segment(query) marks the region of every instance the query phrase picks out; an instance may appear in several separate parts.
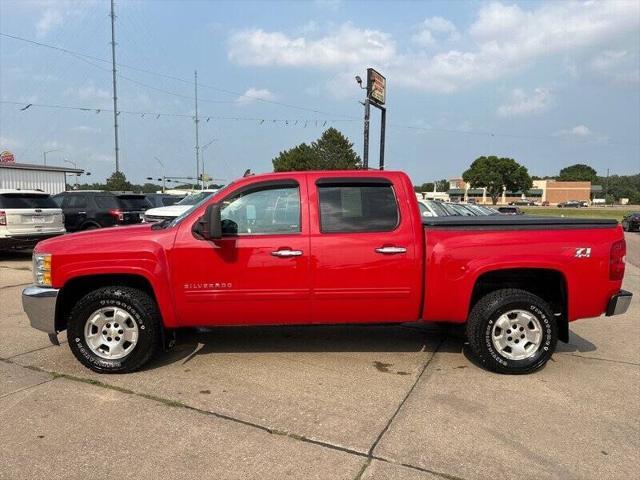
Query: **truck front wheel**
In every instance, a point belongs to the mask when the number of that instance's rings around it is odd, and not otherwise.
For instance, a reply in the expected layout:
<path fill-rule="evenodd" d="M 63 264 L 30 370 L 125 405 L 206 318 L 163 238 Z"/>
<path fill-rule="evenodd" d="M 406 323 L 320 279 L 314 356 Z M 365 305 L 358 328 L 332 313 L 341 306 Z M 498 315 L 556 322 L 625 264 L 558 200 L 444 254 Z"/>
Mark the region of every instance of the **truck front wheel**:
<path fill-rule="evenodd" d="M 543 299 L 526 291 L 518 289 L 502 289 L 488 294 L 479 300 L 473 308 L 468 319 L 466 332 L 470 350 L 481 364 L 486 368 L 497 373 L 514 374 L 530 373 L 544 366 L 555 350 L 558 337 L 558 331 L 555 318 L 549 305 Z"/>
<path fill-rule="evenodd" d="M 73 353 L 82 364 L 92 370 L 101 373 L 125 373 L 140 369 L 156 352 L 160 344 L 161 334 L 161 319 L 155 300 L 145 292 L 134 288 L 115 286 L 98 288 L 81 298 L 72 308 L 68 321 L 67 332 L 68 342 Z"/>

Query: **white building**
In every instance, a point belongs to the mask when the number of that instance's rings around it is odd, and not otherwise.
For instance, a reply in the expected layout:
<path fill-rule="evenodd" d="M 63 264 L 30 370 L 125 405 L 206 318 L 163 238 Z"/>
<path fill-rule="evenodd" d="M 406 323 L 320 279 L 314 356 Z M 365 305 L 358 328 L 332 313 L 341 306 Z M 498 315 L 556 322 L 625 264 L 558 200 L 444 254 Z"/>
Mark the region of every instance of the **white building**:
<path fill-rule="evenodd" d="M 33 189 L 41 190 L 52 195 L 62 192 L 66 190 L 66 174 L 78 175 L 84 173 L 84 170 L 64 167 L 13 163 L 0 163 L 0 189 Z"/>

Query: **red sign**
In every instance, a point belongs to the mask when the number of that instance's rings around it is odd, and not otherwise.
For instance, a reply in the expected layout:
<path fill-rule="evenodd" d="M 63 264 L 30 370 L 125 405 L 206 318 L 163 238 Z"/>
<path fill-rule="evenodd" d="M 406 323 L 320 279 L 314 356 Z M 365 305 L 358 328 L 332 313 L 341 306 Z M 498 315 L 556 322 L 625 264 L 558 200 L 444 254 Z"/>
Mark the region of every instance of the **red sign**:
<path fill-rule="evenodd" d="M 380 105 L 384 105 L 386 98 L 386 78 L 378 72 L 372 68 L 367 68 L 367 81 L 368 91 L 367 91 L 369 98 L 375 102 Z"/>
<path fill-rule="evenodd" d="M 3 151 L 0 155 L 0 163 L 7 164 L 11 163 L 15 163 L 15 159 L 13 153 L 12 153 L 8 151 Z"/>

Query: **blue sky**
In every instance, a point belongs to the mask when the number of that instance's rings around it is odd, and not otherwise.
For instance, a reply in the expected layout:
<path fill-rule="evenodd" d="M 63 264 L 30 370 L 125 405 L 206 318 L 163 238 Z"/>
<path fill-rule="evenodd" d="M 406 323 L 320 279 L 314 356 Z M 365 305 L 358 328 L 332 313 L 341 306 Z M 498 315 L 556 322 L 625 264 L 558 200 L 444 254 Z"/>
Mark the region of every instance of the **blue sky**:
<path fill-rule="evenodd" d="M 286 2 L 122 1 L 116 2 L 120 109 L 121 167 L 130 179 L 139 182 L 150 176 L 169 175 L 195 175 L 192 72 L 197 68 L 200 82 L 201 146 L 215 139 L 204 151 L 206 170 L 212 177 L 230 180 L 250 168 L 258 172 L 271 170 L 271 159 L 281 151 L 318 137 L 330 125 L 343 131 L 362 154 L 362 94 L 353 77 L 372 65 L 388 77 L 388 119 L 386 160 L 389 168 L 406 170 L 416 183 L 460 175 L 477 156 L 492 154 L 513 157 L 536 175 L 555 175 L 561 167 L 580 162 L 592 165 L 600 173 L 632 174 L 640 171 L 640 2 L 608 1 L 578 2 L 351 2 L 334 0 Z M 0 115 L 0 150 L 12 150 L 20 163 L 39 163 L 46 149 L 50 165 L 73 161 L 101 181 L 114 170 L 112 112 L 111 80 L 110 61 L 109 1 L 105 0 L 51 1 L 0 1 L 0 31 L 90 56 L 73 55 L 2 36 L 0 41 Z M 377 165 L 379 113 L 373 109 L 370 160 Z M 38 105 L 85 107 L 91 111 L 43 107 Z"/>

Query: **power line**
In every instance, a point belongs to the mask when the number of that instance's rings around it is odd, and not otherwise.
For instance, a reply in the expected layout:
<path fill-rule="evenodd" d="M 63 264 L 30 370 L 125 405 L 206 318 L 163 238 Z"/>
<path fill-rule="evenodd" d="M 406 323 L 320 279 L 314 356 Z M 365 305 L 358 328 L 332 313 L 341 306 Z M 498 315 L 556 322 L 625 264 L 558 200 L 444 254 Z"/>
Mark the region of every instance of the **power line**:
<path fill-rule="evenodd" d="M 355 120 L 359 118 L 339 113 L 333 113 L 311 108 L 267 99 L 259 98 L 239 92 L 233 91 L 202 83 L 198 83 L 200 87 L 207 88 L 224 94 L 238 96 L 262 103 L 270 104 L 314 113 L 323 115 L 338 116 Z M 58 51 L 76 57 L 82 57 L 89 59 L 106 63 L 111 63 L 111 61 L 98 57 L 71 50 L 61 47 L 33 40 L 18 36 L 0 32 L 1 36 L 28 43 L 33 45 Z M 194 81 L 172 75 L 170 75 L 116 62 L 117 67 L 123 68 L 180 82 L 193 86 Z"/>
<path fill-rule="evenodd" d="M 309 126 L 323 127 L 331 123 L 360 121 L 340 118 L 325 119 L 295 118 L 242 117 L 240 116 L 226 116 L 202 114 L 200 117 L 202 121 L 208 122 L 212 120 L 245 121 L 252 121 L 257 122 L 261 125 L 278 124 L 288 126 L 311 127 Z M 35 108 L 47 108 L 72 110 L 98 114 L 103 112 L 108 113 L 113 113 L 113 109 L 107 108 L 53 104 L 22 102 L 7 100 L 0 100 L 0 104 L 16 105 L 23 108 L 19 109 L 25 111 Z M 118 110 L 118 115 L 124 114 L 138 116 L 142 118 L 157 119 L 164 117 L 169 117 L 182 118 L 194 120 L 195 116 L 192 114 L 186 114 L 156 111 L 138 111 Z"/>

